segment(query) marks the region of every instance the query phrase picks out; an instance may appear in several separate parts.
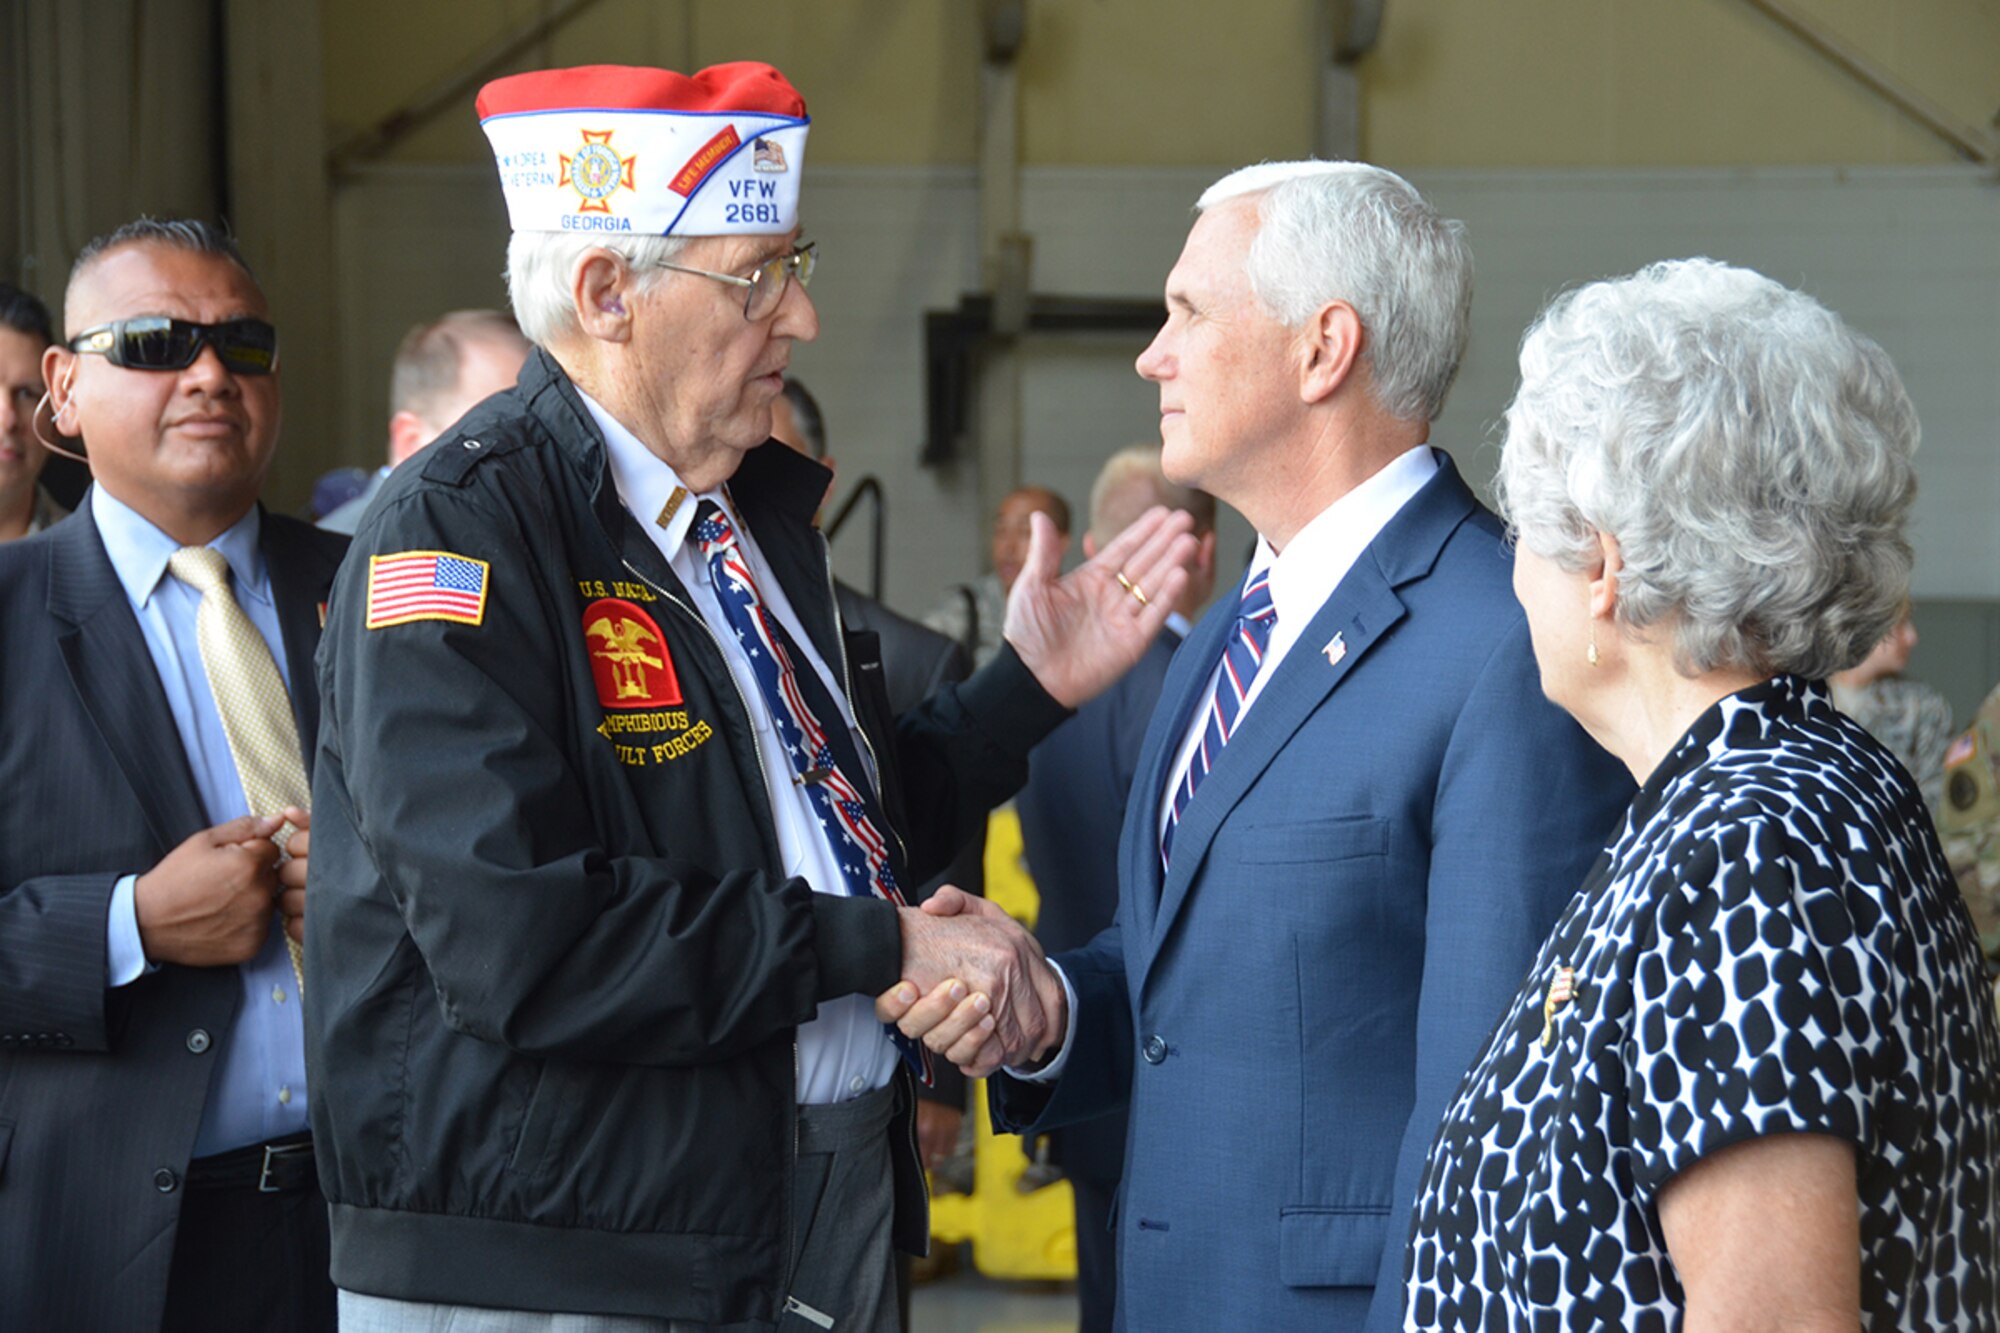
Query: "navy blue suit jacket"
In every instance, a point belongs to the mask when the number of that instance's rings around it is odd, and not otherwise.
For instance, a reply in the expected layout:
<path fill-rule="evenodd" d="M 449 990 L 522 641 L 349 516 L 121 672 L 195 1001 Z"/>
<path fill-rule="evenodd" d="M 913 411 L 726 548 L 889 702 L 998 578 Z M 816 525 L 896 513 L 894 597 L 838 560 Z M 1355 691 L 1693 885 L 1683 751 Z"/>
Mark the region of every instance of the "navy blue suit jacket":
<path fill-rule="evenodd" d="M 991 1081 L 996 1122 L 1016 1128 L 1047 1128 L 1130 1102 L 1130 1134 L 1118 1222 L 1120 1318 L 1132 1330 L 1390 1329 L 1401 1325 L 1401 1260 L 1418 1173 L 1444 1106 L 1633 792 L 1628 776 L 1542 695 L 1499 521 L 1479 505 L 1448 461 L 1360 557 L 1268 682 L 1183 816 L 1164 877 L 1156 838 L 1158 799 L 1234 616 L 1236 597 L 1223 598 L 1177 654 L 1147 738 L 1123 831 L 1119 922 L 1085 949 L 1058 957 L 1078 995 L 1077 1031 L 1063 1076 L 1050 1087 L 1001 1077 Z"/>
<path fill-rule="evenodd" d="M 185 1176 L 215 1066 L 241 998 L 237 969 L 165 966 L 116 991 L 107 989 L 106 926 L 110 895 L 119 876 L 150 870 L 168 851 L 210 824 L 144 638 L 87 508 L 40 534 L 0 547 L 0 816 L 0 1329 L 120 1330 L 159 1327 Z M 312 668 L 323 604 L 347 539 L 266 513 L 261 538 L 290 668 L 294 714 L 309 769 L 319 712 Z"/>
<path fill-rule="evenodd" d="M 1055 953 L 1084 946 L 1114 921 L 1118 902 L 1117 851 L 1128 797 L 1138 766 L 1143 742 L 1181 636 L 1169 630 L 1160 634 L 1135 666 L 1105 693 L 1085 704 L 1031 752 L 1029 781 L 1016 798 L 1026 857 L 1041 899 L 1035 934 L 1046 950 Z M 1117 1110 L 1051 1132 L 1053 1156 L 1069 1175 L 1110 1188 L 1118 1182 L 1125 1149 L 1125 1114 Z"/>

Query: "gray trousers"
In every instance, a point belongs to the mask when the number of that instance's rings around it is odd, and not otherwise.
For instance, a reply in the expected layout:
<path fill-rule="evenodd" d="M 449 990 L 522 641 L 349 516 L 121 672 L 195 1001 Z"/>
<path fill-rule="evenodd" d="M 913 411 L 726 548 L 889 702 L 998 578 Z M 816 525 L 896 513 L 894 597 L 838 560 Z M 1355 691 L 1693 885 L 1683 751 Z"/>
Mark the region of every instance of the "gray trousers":
<path fill-rule="evenodd" d="M 888 1132 L 895 1121 L 897 1083 L 846 1103 L 800 1107 L 799 1152 L 793 1191 L 793 1277 L 786 1305 L 776 1324 L 715 1325 L 613 1314 L 531 1312 L 402 1301 L 345 1290 L 339 1292 L 340 1333 L 766 1333 L 896 1333 L 898 1325 L 890 1236 L 894 1196 Z M 579 1304 L 588 1303 L 588 1293 L 575 1293 Z"/>

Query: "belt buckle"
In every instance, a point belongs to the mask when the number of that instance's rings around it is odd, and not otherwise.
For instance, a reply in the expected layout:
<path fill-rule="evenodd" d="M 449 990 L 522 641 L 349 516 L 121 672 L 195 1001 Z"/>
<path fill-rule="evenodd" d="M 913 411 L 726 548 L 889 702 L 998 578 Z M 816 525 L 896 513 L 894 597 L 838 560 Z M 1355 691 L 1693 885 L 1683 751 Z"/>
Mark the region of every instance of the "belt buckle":
<path fill-rule="evenodd" d="M 263 1193 L 283 1192 L 281 1187 L 271 1183 L 271 1173 L 274 1160 L 295 1155 L 308 1150 L 309 1144 L 286 1144 L 280 1145 L 266 1144 L 263 1150 L 263 1159 L 257 1185 L 258 1192 Z"/>

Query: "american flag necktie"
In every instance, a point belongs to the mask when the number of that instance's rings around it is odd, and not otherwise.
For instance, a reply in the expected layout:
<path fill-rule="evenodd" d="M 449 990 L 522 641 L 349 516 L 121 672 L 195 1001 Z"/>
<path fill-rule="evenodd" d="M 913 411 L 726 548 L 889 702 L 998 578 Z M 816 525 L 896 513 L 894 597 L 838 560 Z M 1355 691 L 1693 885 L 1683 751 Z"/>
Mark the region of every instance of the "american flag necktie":
<path fill-rule="evenodd" d="M 830 737 L 806 698 L 799 667 L 810 673 L 781 623 L 766 607 L 739 546 L 732 519 L 712 501 L 703 501 L 697 509 L 692 531 L 708 564 L 713 586 L 728 622 L 749 660 L 783 743 L 794 782 L 803 788 L 841 868 L 849 896 L 878 896 L 900 906 L 904 903 L 889 856 L 889 844 L 868 813 L 864 798 L 843 772 Z M 892 1041 L 928 1085 L 932 1076 L 927 1049 L 885 1024 Z"/>
<path fill-rule="evenodd" d="M 1277 615 L 1269 587 L 1269 569 L 1261 571 L 1246 584 L 1207 709 L 1202 736 L 1174 793 L 1160 843 L 1163 870 L 1169 864 L 1175 830 L 1182 814 L 1233 733 L 1245 699 L 1262 664 Z"/>

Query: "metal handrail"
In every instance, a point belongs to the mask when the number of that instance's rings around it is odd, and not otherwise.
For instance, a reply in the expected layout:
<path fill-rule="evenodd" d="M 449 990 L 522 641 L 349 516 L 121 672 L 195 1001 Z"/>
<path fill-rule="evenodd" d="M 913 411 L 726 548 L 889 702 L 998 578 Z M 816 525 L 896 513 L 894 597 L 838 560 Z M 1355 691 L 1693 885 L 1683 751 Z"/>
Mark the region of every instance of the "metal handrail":
<path fill-rule="evenodd" d="M 835 538 L 857 506 L 865 499 L 873 500 L 872 510 L 869 595 L 879 601 L 882 596 L 885 560 L 886 496 L 879 480 L 872 473 L 859 479 L 846 499 L 822 527 L 829 543 Z"/>

